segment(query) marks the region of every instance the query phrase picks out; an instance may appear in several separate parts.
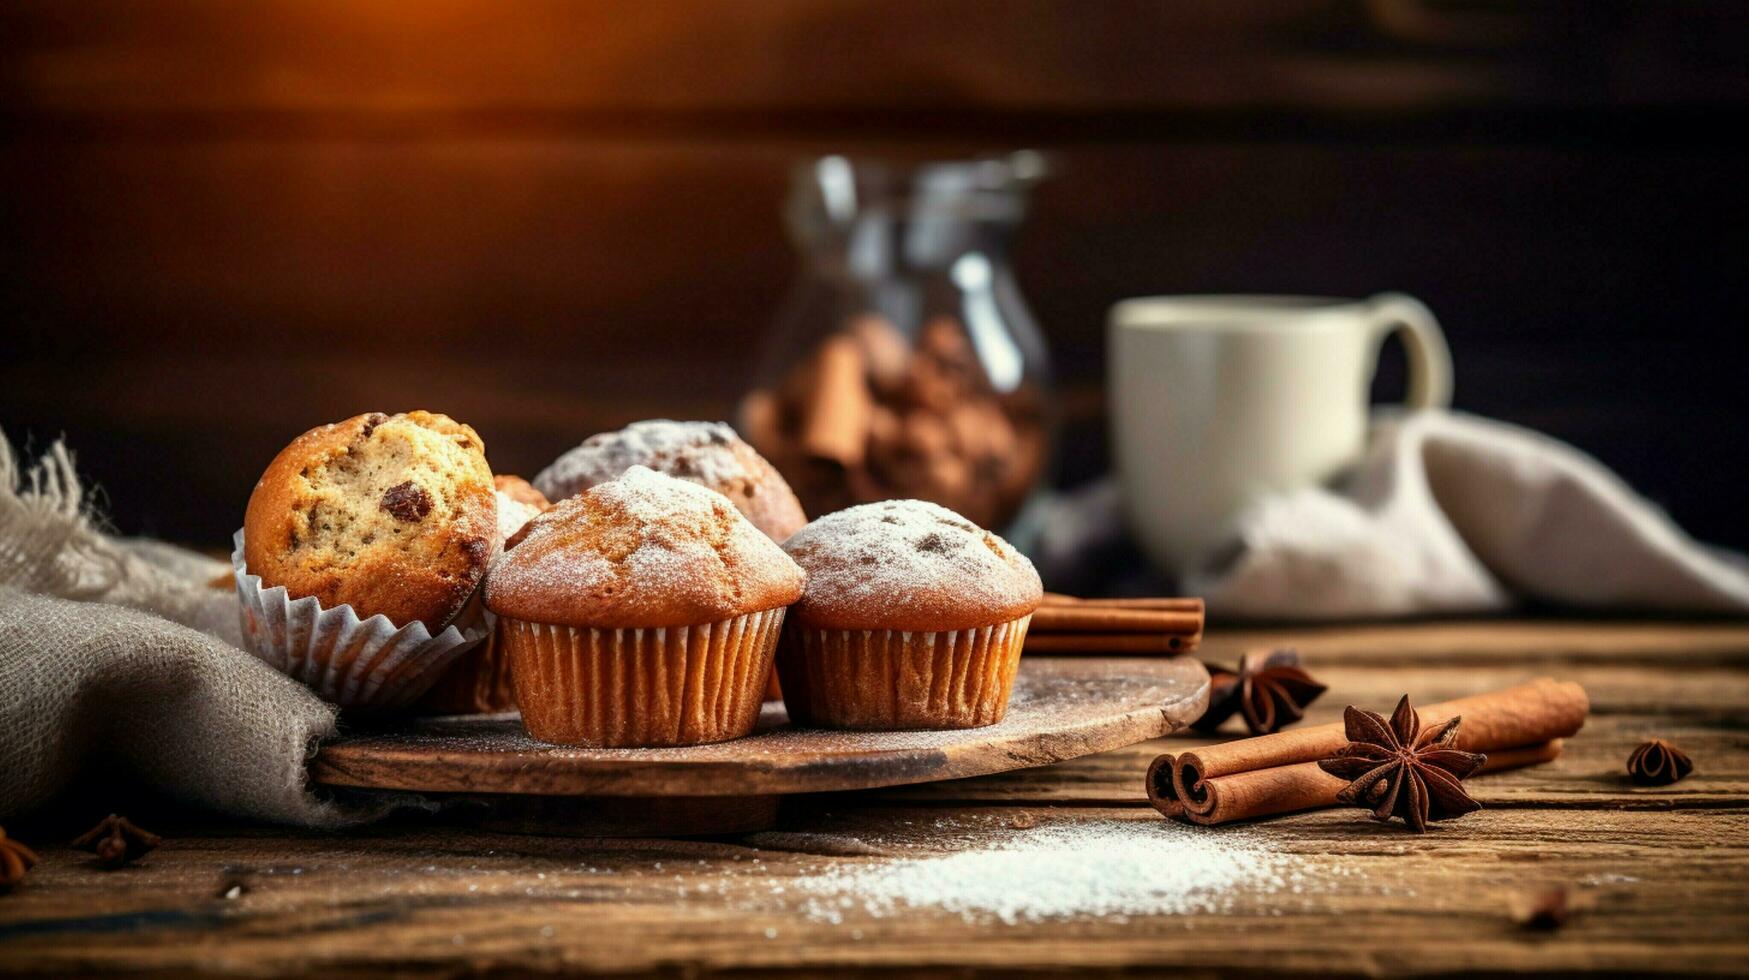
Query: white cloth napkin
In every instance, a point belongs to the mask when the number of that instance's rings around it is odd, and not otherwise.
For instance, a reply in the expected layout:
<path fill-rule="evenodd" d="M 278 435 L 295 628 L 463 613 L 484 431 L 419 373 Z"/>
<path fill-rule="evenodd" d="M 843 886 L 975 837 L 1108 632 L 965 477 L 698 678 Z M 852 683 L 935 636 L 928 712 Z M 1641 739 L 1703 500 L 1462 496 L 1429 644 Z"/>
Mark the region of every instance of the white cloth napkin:
<path fill-rule="evenodd" d="M 1213 614 L 1259 618 L 1334 619 L 1500 611 L 1525 601 L 1599 610 L 1749 614 L 1749 564 L 1742 556 L 1699 544 L 1596 460 L 1569 445 L 1520 427 L 1458 413 L 1428 411 L 1375 417 L 1367 454 L 1359 465 L 1333 486 L 1308 488 L 1266 499 L 1240 515 L 1234 540 L 1218 566 L 1190 576 L 1177 587 L 1205 597 Z M 1082 542 L 1098 536 L 1087 529 L 1119 521 L 1117 492 L 1094 489 L 1051 519 L 1075 527 Z"/>

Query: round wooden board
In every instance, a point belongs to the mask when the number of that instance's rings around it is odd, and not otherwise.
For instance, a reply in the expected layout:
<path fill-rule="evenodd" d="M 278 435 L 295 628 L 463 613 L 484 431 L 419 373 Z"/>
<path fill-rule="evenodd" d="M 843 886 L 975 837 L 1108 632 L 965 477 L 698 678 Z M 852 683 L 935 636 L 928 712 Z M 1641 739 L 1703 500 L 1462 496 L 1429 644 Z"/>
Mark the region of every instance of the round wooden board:
<path fill-rule="evenodd" d="M 1121 747 L 1180 730 L 1198 717 L 1206 706 L 1210 682 L 1205 668 L 1192 657 L 1166 658 L 1025 657 L 1003 722 L 981 729 L 916 732 L 849 732 L 791 728 L 780 704 L 767 704 L 757 732 L 746 738 L 711 745 L 654 749 L 593 749 L 547 745 L 527 738 L 515 716 L 418 720 L 392 730 L 358 733 L 325 745 L 310 765 L 316 782 L 338 786 L 446 793 L 637 797 L 664 796 L 723 797 L 852 790 L 965 777 L 1038 766 Z"/>

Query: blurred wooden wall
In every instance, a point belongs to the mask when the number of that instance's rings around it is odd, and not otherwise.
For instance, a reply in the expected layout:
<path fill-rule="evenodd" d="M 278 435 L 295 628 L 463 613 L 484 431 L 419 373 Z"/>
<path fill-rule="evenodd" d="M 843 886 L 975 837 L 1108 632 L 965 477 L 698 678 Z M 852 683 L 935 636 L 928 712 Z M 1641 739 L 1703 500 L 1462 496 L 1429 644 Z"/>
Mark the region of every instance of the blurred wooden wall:
<path fill-rule="evenodd" d="M 1222 3 L 864 0 L 619 3 L 547 0 L 23 2 L 0 9 L 0 424 L 14 440 L 66 434 L 106 489 L 120 527 L 217 545 L 237 523 L 254 477 L 279 445 L 307 426 L 366 410 L 431 407 L 475 423 L 500 469 L 530 472 L 588 433 L 650 415 L 725 417 L 796 264 L 777 213 L 791 163 L 833 151 L 918 157 L 1032 146 L 1048 151 L 1059 172 L 1040 192 L 1017 257 L 1021 280 L 1058 355 L 1071 419 L 1060 478 L 1071 483 L 1102 470 L 1102 315 L 1116 298 L 1154 292 L 1286 291 L 1360 295 L 1389 288 L 1421 295 L 1443 318 L 1456 353 L 1459 407 L 1540 428 L 1598 454 L 1704 538 L 1749 547 L 1741 488 L 1749 483 L 1744 434 L 1746 195 L 1740 138 L 1749 97 L 1745 17 L 1734 2 L 1513 3 L 1502 0 L 1247 0 Z M 1383 396 L 1401 389 L 1395 357 L 1378 385 Z"/>

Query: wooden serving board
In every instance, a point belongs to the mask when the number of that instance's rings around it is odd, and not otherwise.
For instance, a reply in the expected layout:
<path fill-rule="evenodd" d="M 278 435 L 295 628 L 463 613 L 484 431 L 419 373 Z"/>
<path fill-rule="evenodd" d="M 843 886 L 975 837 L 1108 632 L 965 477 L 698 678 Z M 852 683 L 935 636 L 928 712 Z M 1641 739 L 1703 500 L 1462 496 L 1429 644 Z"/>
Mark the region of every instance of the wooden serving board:
<path fill-rule="evenodd" d="M 518 813 L 552 833 L 554 823 L 589 817 L 587 833 L 650 832 L 653 819 L 669 834 L 734 832 L 771 825 L 778 797 L 787 794 L 865 789 L 975 776 L 1040 766 L 1133 744 L 1180 730 L 1200 716 L 1210 689 L 1206 670 L 1194 658 L 1025 657 L 1005 719 L 996 725 L 978 729 L 917 732 L 848 732 L 790 727 L 781 704 L 767 704 L 755 735 L 733 741 L 701 746 L 652 749 L 597 749 L 548 745 L 528 738 L 515 715 L 417 720 L 389 730 L 362 731 L 325 745 L 310 765 L 313 780 L 329 786 L 489 797 L 497 813 Z"/>

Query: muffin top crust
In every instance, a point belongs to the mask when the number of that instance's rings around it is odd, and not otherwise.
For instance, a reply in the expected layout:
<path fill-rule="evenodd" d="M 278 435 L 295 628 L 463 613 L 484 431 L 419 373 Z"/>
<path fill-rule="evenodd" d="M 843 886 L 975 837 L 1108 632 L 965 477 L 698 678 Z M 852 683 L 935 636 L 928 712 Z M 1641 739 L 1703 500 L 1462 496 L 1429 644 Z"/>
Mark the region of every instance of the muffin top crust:
<path fill-rule="evenodd" d="M 700 625 L 790 605 L 802 594 L 804 572 L 768 537 L 759 531 L 719 492 L 636 465 L 619 477 L 562 500 L 527 524 L 493 565 L 486 586 L 486 606 L 501 616 L 563 626 L 621 629 Z"/>
<path fill-rule="evenodd" d="M 497 508 L 497 537 L 494 551 L 501 550 L 514 535 L 530 520 L 550 507 L 550 502 L 522 477 L 506 474 L 495 474 L 493 478 Z"/>
<path fill-rule="evenodd" d="M 1042 599 L 1042 584 L 1031 562 L 1001 538 L 944 507 L 920 500 L 892 500 L 851 507 L 819 518 L 789 538 L 783 547 L 808 575 L 804 596 L 791 612 L 796 622 L 821 628 L 932 631 L 968 629 L 1005 623 L 1031 613 Z"/>
<path fill-rule="evenodd" d="M 495 490 L 496 516 L 495 550 L 502 550 L 513 536 L 517 534 L 530 520 L 542 513 L 542 509 L 511 496 L 503 490 Z"/>
<path fill-rule="evenodd" d="M 563 455 L 536 476 L 533 485 L 555 502 L 616 478 L 634 466 L 644 466 L 667 475 L 708 487 L 726 496 L 743 515 L 775 541 L 781 542 L 807 522 L 796 495 L 776 469 L 724 422 L 656 420 L 639 421 L 619 430 L 596 434 Z"/>
<path fill-rule="evenodd" d="M 472 428 L 435 412 L 415 411 L 399 414 L 369 413 L 304 432 L 274 458 L 252 491 L 245 517 L 245 560 L 248 571 L 261 577 L 264 589 L 283 585 L 293 598 L 314 596 L 326 609 L 349 604 L 361 619 L 381 613 L 399 627 L 415 620 L 439 628 L 461 610 L 480 583 L 497 540 L 496 498 L 482 440 Z"/>
<path fill-rule="evenodd" d="M 500 473 L 493 476 L 494 487 L 501 493 L 519 503 L 532 507 L 538 511 L 543 511 L 550 506 L 550 500 L 521 476 Z"/>

